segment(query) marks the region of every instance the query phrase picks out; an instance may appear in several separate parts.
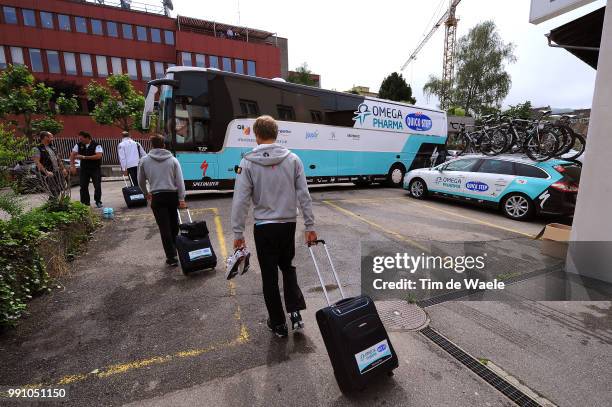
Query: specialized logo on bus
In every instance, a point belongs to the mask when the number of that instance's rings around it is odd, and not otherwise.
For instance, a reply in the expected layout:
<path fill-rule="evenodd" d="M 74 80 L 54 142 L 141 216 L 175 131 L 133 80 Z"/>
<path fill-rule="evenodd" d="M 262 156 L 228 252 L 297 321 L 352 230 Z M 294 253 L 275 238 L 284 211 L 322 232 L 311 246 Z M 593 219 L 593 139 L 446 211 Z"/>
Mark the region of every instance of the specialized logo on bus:
<path fill-rule="evenodd" d="M 431 118 L 420 112 L 412 113 L 407 115 L 405 119 L 405 123 L 408 128 L 415 131 L 427 131 L 431 129 L 433 124 Z"/>
<path fill-rule="evenodd" d="M 200 168 L 201 168 L 203 173 L 202 174 L 202 178 L 204 178 L 206 177 L 206 173 L 209 165 L 206 160 L 204 160 L 201 165 Z"/>
<path fill-rule="evenodd" d="M 363 126 L 364 122 L 367 117 L 371 115 L 371 111 L 370 113 L 369 108 L 365 103 L 363 103 L 358 106 L 358 110 L 353 113 L 357 115 L 351 120 L 355 121 L 359 120 L 359 126 Z"/>
<path fill-rule="evenodd" d="M 484 192 L 488 190 L 489 186 L 486 184 L 481 182 L 475 181 L 471 181 L 467 183 L 466 184 L 466 188 L 469 190 L 479 192 Z"/>

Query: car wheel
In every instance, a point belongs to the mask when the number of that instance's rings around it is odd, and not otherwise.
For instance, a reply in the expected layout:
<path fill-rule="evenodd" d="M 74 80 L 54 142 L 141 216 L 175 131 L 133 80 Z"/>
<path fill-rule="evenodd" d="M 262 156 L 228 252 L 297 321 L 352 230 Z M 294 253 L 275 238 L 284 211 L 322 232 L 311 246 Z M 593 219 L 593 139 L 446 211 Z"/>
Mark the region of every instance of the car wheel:
<path fill-rule="evenodd" d="M 510 194 L 503 199 L 501 206 L 502 211 L 506 217 L 516 220 L 524 220 L 529 219 L 532 215 L 534 211 L 534 205 L 530 198 L 522 194 L 514 193 L 515 194 Z"/>
<path fill-rule="evenodd" d="M 402 164 L 396 163 L 390 169 L 387 175 L 387 185 L 391 187 L 398 188 L 402 186 L 404 176 L 406 172 L 405 168 Z"/>
<path fill-rule="evenodd" d="M 410 181 L 409 187 L 409 191 L 411 196 L 416 199 L 426 199 L 428 192 L 427 187 L 424 181 L 420 178 L 416 178 Z"/>

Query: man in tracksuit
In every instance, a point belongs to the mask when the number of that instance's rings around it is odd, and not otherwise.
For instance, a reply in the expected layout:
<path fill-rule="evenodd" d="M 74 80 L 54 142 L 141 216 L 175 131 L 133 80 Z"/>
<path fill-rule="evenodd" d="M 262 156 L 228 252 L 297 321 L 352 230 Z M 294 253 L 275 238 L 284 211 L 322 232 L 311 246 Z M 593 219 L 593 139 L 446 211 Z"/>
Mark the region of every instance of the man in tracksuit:
<path fill-rule="evenodd" d="M 314 217 L 303 165 L 298 156 L 276 143 L 278 128 L 274 119 L 269 116 L 261 116 L 255 121 L 253 128 L 258 146 L 244 156 L 237 170 L 231 217 L 235 249 L 245 247 L 244 231 L 246 217 L 252 200 L 254 207 L 254 236 L 257 255 L 261 271 L 264 297 L 269 317 L 267 322 L 268 328 L 280 337 L 286 337 L 288 332 L 278 285 L 278 268 L 282 271 L 285 308 L 290 317 L 294 330 L 303 327 L 302 319 L 299 311 L 306 308 L 304 298 L 297 281 L 296 269 L 292 264 L 295 252 L 295 239 L 297 208 L 298 204 L 304 217 L 306 243 L 318 240 L 314 228 Z"/>
<path fill-rule="evenodd" d="M 175 241 L 179 231 L 177 208 L 186 208 L 185 197 L 185 186 L 181 168 L 179 163 L 172 153 L 164 148 L 165 144 L 162 136 L 156 135 L 150 138 L 152 147 L 149 154 L 140 159 L 138 170 L 138 184 L 147 198 L 151 202 L 151 206 L 159 231 L 166 257 L 166 264 L 172 266 L 178 265 Z M 147 188 L 147 179 L 149 183 L 149 188 Z"/>

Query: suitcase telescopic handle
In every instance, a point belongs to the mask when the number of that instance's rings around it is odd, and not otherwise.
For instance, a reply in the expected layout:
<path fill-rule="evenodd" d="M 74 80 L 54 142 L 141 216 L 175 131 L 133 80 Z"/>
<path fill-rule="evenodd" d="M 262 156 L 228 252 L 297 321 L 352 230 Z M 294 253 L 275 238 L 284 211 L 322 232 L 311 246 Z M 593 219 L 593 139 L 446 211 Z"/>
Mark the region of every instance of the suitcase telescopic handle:
<path fill-rule="evenodd" d="M 308 244 L 309 251 L 312 259 L 324 294 L 327 302 L 330 307 L 331 304 L 328 293 L 326 289 L 325 284 L 316 260 L 313 252 L 312 245 L 315 245 L 319 243 L 322 243 L 329 261 L 336 282 L 340 291 L 342 299 L 346 298 L 343 291 L 342 287 L 326 244 L 324 240 L 317 240 L 309 243 Z"/>
<path fill-rule="evenodd" d="M 193 222 L 192 219 L 189 209 L 188 208 L 186 209 L 188 216 L 189 222 Z M 180 209 L 177 209 L 178 216 L 179 220 L 179 223 L 182 223 L 182 221 L 180 213 Z"/>
<path fill-rule="evenodd" d="M 129 186 L 133 186 L 135 185 L 133 180 L 132 179 L 131 174 L 128 174 L 128 175 L 130 182 L 131 185 Z M 122 174 L 122 177 L 124 181 L 126 187 L 128 187 L 127 181 L 124 174 L 123 176 Z"/>

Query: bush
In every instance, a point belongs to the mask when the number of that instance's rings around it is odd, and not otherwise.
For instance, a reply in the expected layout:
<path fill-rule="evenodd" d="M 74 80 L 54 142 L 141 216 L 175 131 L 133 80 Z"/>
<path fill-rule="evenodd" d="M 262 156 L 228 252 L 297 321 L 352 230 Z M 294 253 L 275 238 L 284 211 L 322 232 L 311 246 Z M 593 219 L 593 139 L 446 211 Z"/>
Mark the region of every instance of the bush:
<path fill-rule="evenodd" d="M 0 221 L 0 327 L 7 326 L 13 326 L 26 310 L 26 302 L 35 295 L 49 290 L 50 277 L 46 269 L 45 262 L 39 250 L 40 242 L 51 232 L 76 224 L 87 225 L 86 232 L 91 232 L 98 222 L 88 207 L 77 202 L 69 202 L 65 211 L 56 210 L 48 204 L 12 218 L 7 221 Z M 62 250 L 61 256 L 66 255 Z"/>

